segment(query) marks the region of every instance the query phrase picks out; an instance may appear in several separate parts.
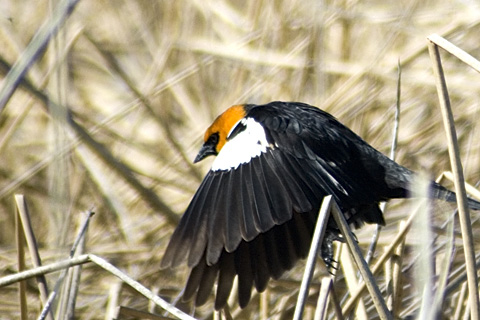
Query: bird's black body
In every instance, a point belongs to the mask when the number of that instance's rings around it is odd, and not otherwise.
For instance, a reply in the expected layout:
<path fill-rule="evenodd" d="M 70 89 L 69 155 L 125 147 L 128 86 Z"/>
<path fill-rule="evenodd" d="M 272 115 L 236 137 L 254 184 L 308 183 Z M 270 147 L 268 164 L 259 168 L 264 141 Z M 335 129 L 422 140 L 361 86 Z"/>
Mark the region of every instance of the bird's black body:
<path fill-rule="evenodd" d="M 316 219 L 323 197 L 331 194 L 349 222 L 357 226 L 366 223 L 384 224 L 384 218 L 378 206 L 379 202 L 394 198 L 403 198 L 409 196 L 409 186 L 414 176 L 413 172 L 396 163 L 372 147 L 326 112 L 306 104 L 293 102 L 274 102 L 264 105 L 244 105 L 245 118 L 251 118 L 263 128 L 268 146 L 264 152 L 235 168 L 209 171 L 191 202 L 171 240 L 163 261 L 163 266 L 176 266 L 186 259 L 189 266 L 193 268 L 184 293 L 186 300 L 196 295 L 196 303 L 200 305 L 206 301 L 217 278 L 217 290 L 215 306 L 218 310 L 224 306 L 231 290 L 234 277 L 238 274 L 239 288 L 239 302 L 242 307 L 248 303 L 253 285 L 259 292 L 264 290 L 270 278 L 279 278 L 283 272 L 292 268 L 298 259 L 306 257 L 308 252 Z M 431 196 L 449 201 L 455 201 L 455 194 L 431 181 Z M 240 121 L 228 134 L 227 144 L 243 132 L 247 125 Z M 335 236 L 339 233 L 333 220 L 328 222 L 328 231 Z M 470 208 L 480 209 L 480 203 L 469 199 Z"/>

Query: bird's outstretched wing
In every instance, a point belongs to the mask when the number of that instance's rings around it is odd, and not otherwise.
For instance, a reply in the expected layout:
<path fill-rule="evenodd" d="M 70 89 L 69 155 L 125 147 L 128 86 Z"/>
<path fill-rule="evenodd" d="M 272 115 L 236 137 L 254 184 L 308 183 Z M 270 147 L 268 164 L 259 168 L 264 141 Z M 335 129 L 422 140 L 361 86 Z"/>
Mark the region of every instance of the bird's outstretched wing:
<path fill-rule="evenodd" d="M 271 150 L 231 171 L 210 171 L 206 176 L 182 218 L 170 241 L 162 262 L 163 267 L 176 266 L 186 259 L 189 266 L 193 268 L 184 296 L 187 298 L 197 292 L 197 305 L 201 303 L 209 294 L 215 278 L 219 274 L 217 299 L 219 308 L 223 306 L 230 292 L 232 278 L 238 273 L 241 290 L 240 301 L 244 307 L 248 302 L 253 281 L 259 291 L 263 290 L 269 278 L 273 277 L 277 278 L 286 270 L 290 269 L 297 260 L 304 257 L 308 251 L 316 214 L 325 190 L 311 187 L 307 176 L 300 177 L 301 170 L 306 166 L 307 159 L 294 159 L 275 150 Z"/>

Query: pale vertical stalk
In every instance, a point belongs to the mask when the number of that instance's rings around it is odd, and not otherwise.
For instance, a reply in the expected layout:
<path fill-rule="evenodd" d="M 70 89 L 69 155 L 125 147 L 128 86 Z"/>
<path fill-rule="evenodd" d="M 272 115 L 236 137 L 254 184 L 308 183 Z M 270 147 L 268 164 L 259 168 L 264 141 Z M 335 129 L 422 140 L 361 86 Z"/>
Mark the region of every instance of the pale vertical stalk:
<path fill-rule="evenodd" d="M 119 301 L 122 289 L 123 282 L 116 280 L 111 283 L 109 290 L 107 303 L 104 320 L 109 320 L 116 319 L 117 317 L 117 309 L 119 305 Z"/>
<path fill-rule="evenodd" d="M 260 298 L 260 319 L 265 320 L 269 319 L 268 318 L 269 310 L 269 305 L 268 307 L 269 301 L 269 292 L 268 287 L 264 292 L 259 294 Z"/>
<path fill-rule="evenodd" d="M 17 208 L 22 224 L 27 243 L 31 257 L 33 266 L 35 267 L 39 267 L 42 265 L 40 255 L 39 255 L 37 242 L 34 234 L 26 201 L 23 195 L 18 194 L 14 196 Z M 39 288 L 41 301 L 44 306 L 47 304 L 48 298 L 48 288 L 46 280 L 43 274 L 37 277 L 37 283 Z M 50 312 L 47 316 L 47 319 L 53 319 L 53 316 Z"/>
<path fill-rule="evenodd" d="M 317 320 L 323 320 L 325 316 L 327 309 L 329 297 L 330 289 L 332 285 L 332 279 L 329 277 L 323 277 L 321 283 L 320 287 L 319 296 L 317 300 L 317 305 L 315 311 L 315 315 L 314 319 Z"/>
<path fill-rule="evenodd" d="M 456 300 L 454 311 L 452 316 L 452 320 L 459 320 L 461 317 L 462 313 L 464 310 L 464 303 L 468 288 L 465 282 L 463 284 L 457 297 L 455 300 Z"/>
<path fill-rule="evenodd" d="M 349 250 L 342 250 L 340 258 L 341 264 L 345 278 L 346 284 L 347 284 L 348 292 L 354 292 L 358 290 L 360 280 L 357 277 L 358 273 L 357 273 L 355 268 L 355 264 L 350 254 Z M 368 320 L 368 316 L 364 302 L 362 298 L 359 298 L 358 305 L 355 311 L 355 318 L 361 320 Z"/>
<path fill-rule="evenodd" d="M 386 301 L 387 305 L 390 310 L 393 310 L 393 305 L 394 304 L 393 297 L 393 284 L 392 286 L 393 278 L 393 271 L 392 273 L 393 265 L 393 261 L 394 256 L 392 256 L 392 259 L 388 259 L 385 264 L 384 267 L 385 276 L 386 290 Z"/>
<path fill-rule="evenodd" d="M 480 311 L 478 285 L 478 279 L 475 267 L 475 261 L 473 237 L 469 212 L 467 205 L 466 191 L 465 189 L 463 171 L 460 159 L 460 154 L 458 146 L 453 116 L 451 109 L 449 96 L 443 72 L 439 50 L 437 45 L 429 40 L 428 47 L 433 66 L 436 82 L 437 89 L 447 137 L 450 160 L 453 173 L 455 180 L 455 190 L 457 195 L 457 199 L 459 215 L 465 258 L 467 273 L 467 281 L 469 289 L 469 296 L 471 316 L 474 320 L 480 319 Z"/>
<path fill-rule="evenodd" d="M 403 253 L 405 245 L 405 237 L 403 240 L 398 246 L 395 250 L 395 254 L 394 255 L 395 259 L 392 258 L 393 262 L 392 279 L 392 295 L 393 303 L 391 311 L 394 317 L 400 313 L 401 309 L 403 289 L 403 278 L 402 267 Z M 405 221 L 400 221 L 400 229 L 404 228 L 406 223 Z"/>
<path fill-rule="evenodd" d="M 25 266 L 24 247 L 25 243 L 19 214 L 20 213 L 16 212 L 15 217 L 16 238 L 17 244 L 17 249 L 18 271 L 20 272 L 25 270 Z M 28 308 L 26 296 L 26 281 L 19 281 L 19 293 L 20 315 L 20 320 L 28 320 Z"/>
<path fill-rule="evenodd" d="M 418 258 L 415 270 L 415 285 L 417 298 L 421 301 L 420 312 L 417 319 L 433 320 L 436 314 L 433 301 L 434 299 L 434 278 L 433 243 L 434 239 L 431 228 L 431 209 L 428 195 L 429 181 L 423 174 L 419 174 L 414 180 L 412 184 L 412 193 L 414 198 L 416 198 L 415 204 L 420 210 L 421 214 L 416 215 L 413 227 L 413 232 L 417 237 L 418 244 L 416 246 Z"/>
<path fill-rule="evenodd" d="M 306 265 L 297 301 L 293 318 L 295 320 L 301 320 L 302 318 L 304 308 L 308 294 L 308 291 L 311 279 L 312 279 L 319 248 L 324 236 L 326 225 L 329 218 L 331 204 L 332 202 L 332 195 L 324 197 L 317 220 Z"/>
<path fill-rule="evenodd" d="M 66 38 L 66 28 L 69 24 L 65 24 L 51 39 L 48 52 L 49 63 L 53 71 L 49 79 L 48 88 L 51 93 L 48 107 L 51 117 L 50 126 L 49 149 L 50 153 L 54 155 L 53 160 L 49 168 L 49 189 L 51 209 L 50 212 L 50 235 L 52 243 L 65 244 L 68 230 L 69 210 L 70 187 L 68 169 L 67 154 L 62 154 L 57 152 L 68 147 L 67 127 L 68 113 L 66 106 L 68 105 L 68 74 L 67 63 L 63 60 L 66 55 L 63 51 L 68 50 Z M 51 15 L 53 17 L 53 9 L 59 4 L 60 0 L 49 0 L 50 5 Z M 60 154 L 60 156 L 54 156 Z"/>

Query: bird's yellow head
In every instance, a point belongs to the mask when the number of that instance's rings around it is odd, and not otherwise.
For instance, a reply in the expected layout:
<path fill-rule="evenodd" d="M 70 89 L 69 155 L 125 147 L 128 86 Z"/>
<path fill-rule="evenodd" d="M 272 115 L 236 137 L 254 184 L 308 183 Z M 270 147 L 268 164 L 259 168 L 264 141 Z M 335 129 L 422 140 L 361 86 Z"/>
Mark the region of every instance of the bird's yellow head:
<path fill-rule="evenodd" d="M 198 162 L 210 155 L 217 155 L 223 147 L 227 141 L 227 136 L 235 124 L 240 120 L 246 116 L 245 105 L 234 105 L 218 116 L 212 124 L 206 131 L 204 137 L 204 143 L 194 161 L 194 163 Z"/>

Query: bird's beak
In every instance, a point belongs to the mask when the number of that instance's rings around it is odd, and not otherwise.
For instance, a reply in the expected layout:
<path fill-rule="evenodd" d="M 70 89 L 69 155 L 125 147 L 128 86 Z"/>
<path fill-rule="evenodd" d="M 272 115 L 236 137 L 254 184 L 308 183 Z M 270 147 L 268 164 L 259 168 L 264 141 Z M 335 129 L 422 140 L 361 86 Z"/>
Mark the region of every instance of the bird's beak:
<path fill-rule="evenodd" d="M 194 160 L 194 163 L 196 163 L 211 155 L 217 155 L 217 152 L 214 145 L 205 143 L 201 148 L 198 153 Z"/>

